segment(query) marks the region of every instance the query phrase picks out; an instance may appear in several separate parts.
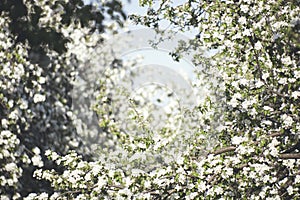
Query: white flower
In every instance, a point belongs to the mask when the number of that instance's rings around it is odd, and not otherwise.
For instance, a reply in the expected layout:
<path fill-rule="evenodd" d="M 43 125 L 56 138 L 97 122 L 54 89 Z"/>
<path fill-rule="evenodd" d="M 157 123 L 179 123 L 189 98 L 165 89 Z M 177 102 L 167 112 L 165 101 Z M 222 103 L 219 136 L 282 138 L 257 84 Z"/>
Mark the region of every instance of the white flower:
<path fill-rule="evenodd" d="M 249 6 L 247 5 L 241 5 L 240 7 L 242 12 L 247 13 L 249 10 Z"/>
<path fill-rule="evenodd" d="M 178 163 L 176 164 L 182 165 L 184 162 L 184 158 L 181 156 L 179 156 L 176 161 Z"/>
<path fill-rule="evenodd" d="M 241 164 L 241 161 L 239 157 L 230 157 L 229 160 L 235 165 L 239 164 L 240 162 Z"/>
<path fill-rule="evenodd" d="M 45 95 L 37 94 L 35 94 L 33 98 L 34 103 L 43 102 L 47 99 L 46 98 Z"/>
<path fill-rule="evenodd" d="M 163 169 L 159 169 L 157 173 L 157 177 L 160 177 L 166 174 L 168 172 L 166 170 L 162 168 Z"/>
<path fill-rule="evenodd" d="M 210 196 L 214 196 L 215 194 L 215 192 L 213 188 L 211 188 L 207 190 L 207 195 Z"/>
<path fill-rule="evenodd" d="M 248 84 L 248 80 L 244 78 L 243 78 L 239 80 L 239 83 L 242 85 L 247 85 Z"/>
<path fill-rule="evenodd" d="M 255 87 L 258 88 L 262 87 L 263 85 L 264 87 L 264 83 L 261 81 L 256 81 L 255 83 Z"/>
<path fill-rule="evenodd" d="M 245 100 L 242 102 L 242 106 L 244 109 L 248 109 L 248 107 L 252 105 L 254 102 L 251 100 Z"/>
<path fill-rule="evenodd" d="M 278 82 L 280 84 L 287 84 L 287 78 L 280 78 Z"/>
<path fill-rule="evenodd" d="M 100 171 L 101 173 L 102 167 L 99 165 L 95 164 L 92 169 L 92 173 L 94 176 L 98 174 Z"/>
<path fill-rule="evenodd" d="M 0 198 L 2 200 L 10 200 L 10 198 L 9 197 L 5 195 L 1 195 Z"/>
<path fill-rule="evenodd" d="M 232 17 L 228 16 L 226 16 L 224 20 L 227 24 L 231 24 L 233 19 Z"/>
<path fill-rule="evenodd" d="M 36 147 L 32 149 L 32 151 L 35 155 L 39 155 L 41 152 L 39 148 L 37 147 Z"/>
<path fill-rule="evenodd" d="M 291 65 L 292 63 L 292 61 L 290 57 L 285 57 L 281 59 L 282 63 L 286 65 Z"/>
<path fill-rule="evenodd" d="M 14 120 L 18 119 L 19 115 L 19 111 L 17 110 L 12 111 L 9 115 L 9 118 Z"/>
<path fill-rule="evenodd" d="M 247 139 L 247 138 L 239 136 L 234 136 L 231 140 L 232 144 L 234 145 L 238 145 L 243 142 L 248 140 Z"/>
<path fill-rule="evenodd" d="M 250 167 L 254 167 L 255 168 L 255 172 L 256 172 L 260 175 L 258 176 L 262 176 L 265 172 L 266 171 L 267 171 L 271 168 L 267 165 L 265 164 L 253 163 L 255 164 L 250 164 Z"/>
<path fill-rule="evenodd" d="M 246 24 L 247 22 L 245 17 L 243 16 L 239 18 L 238 22 L 241 24 Z"/>
<path fill-rule="evenodd" d="M 9 108 L 12 108 L 14 104 L 14 101 L 13 100 L 9 100 L 8 103 Z"/>
<path fill-rule="evenodd" d="M 59 156 L 56 152 L 52 152 L 51 155 L 51 159 L 54 161 L 58 159 L 59 157 Z"/>
<path fill-rule="evenodd" d="M 44 192 L 42 193 L 38 196 L 38 199 L 40 200 L 47 200 L 48 198 L 48 194 Z"/>
<path fill-rule="evenodd" d="M 147 148 L 145 143 L 138 143 L 138 145 L 137 146 L 142 149 L 146 149 Z"/>
<path fill-rule="evenodd" d="M 265 80 L 271 75 L 268 73 L 263 73 L 262 78 L 264 80 Z"/>
<path fill-rule="evenodd" d="M 270 175 L 265 175 L 262 180 L 263 180 L 264 183 L 266 183 L 270 181 Z"/>
<path fill-rule="evenodd" d="M 228 104 L 234 107 L 236 107 L 238 105 L 239 101 L 237 100 L 240 100 L 242 97 L 242 95 L 238 93 L 235 93 L 232 97 L 232 98 Z"/>
<path fill-rule="evenodd" d="M 180 174 L 185 173 L 185 171 L 183 167 L 181 167 L 177 169 L 176 172 L 176 173 Z"/>
<path fill-rule="evenodd" d="M 38 81 L 40 84 L 44 84 L 46 82 L 46 78 L 44 77 L 39 77 Z"/>
<path fill-rule="evenodd" d="M 205 181 L 200 181 L 200 183 L 198 183 L 198 190 L 201 192 L 205 191 L 207 189 L 207 185 L 206 185 Z"/>
<path fill-rule="evenodd" d="M 37 198 L 37 194 L 35 193 L 31 193 L 26 197 L 25 196 L 24 200 L 31 200 L 35 199 L 36 196 Z"/>
<path fill-rule="evenodd" d="M 287 114 L 283 114 L 281 117 L 281 118 L 283 121 L 284 125 L 289 126 L 291 126 L 293 123 L 294 122 L 292 117 L 288 116 Z"/>
<path fill-rule="evenodd" d="M 7 130 L 3 130 L 2 132 L 1 130 L 1 136 L 4 137 L 8 138 L 12 136 L 12 135 L 11 131 Z"/>
<path fill-rule="evenodd" d="M 42 177 L 43 173 L 42 169 L 38 169 L 34 171 L 33 176 L 33 177 L 37 177 L 38 178 Z"/>
<path fill-rule="evenodd" d="M 294 167 L 296 161 L 293 159 L 286 159 L 288 160 L 283 160 L 283 165 L 286 166 L 291 169 Z"/>
<path fill-rule="evenodd" d="M 245 29 L 242 33 L 243 36 L 251 36 L 251 32 L 250 29 Z"/>
<path fill-rule="evenodd" d="M 85 200 L 86 198 L 84 194 L 80 194 L 74 199 L 77 200 Z"/>
<path fill-rule="evenodd" d="M 37 155 L 36 155 L 31 158 L 31 159 L 34 166 L 43 167 L 44 164 L 43 163 L 41 156 Z"/>
<path fill-rule="evenodd" d="M 51 150 L 46 150 L 45 153 L 46 156 L 50 156 L 52 152 Z"/>
<path fill-rule="evenodd" d="M 278 148 L 272 147 L 270 149 L 270 155 L 274 157 L 277 157 L 279 153 L 277 149 Z"/>
<path fill-rule="evenodd" d="M 288 82 L 291 83 L 295 83 L 297 80 L 298 79 L 292 78 L 288 78 Z"/>
<path fill-rule="evenodd" d="M 298 99 L 299 96 L 300 98 L 300 91 L 295 91 L 293 92 L 292 92 L 291 96 L 293 97 L 291 98 Z"/>
<path fill-rule="evenodd" d="M 91 179 L 91 173 L 87 173 L 84 178 L 85 180 L 86 181 L 90 181 Z"/>
<path fill-rule="evenodd" d="M 183 174 L 179 174 L 178 179 L 179 182 L 183 184 L 184 183 L 186 179 L 184 175 Z"/>
<path fill-rule="evenodd" d="M 151 185 L 151 181 L 147 180 L 144 182 L 144 187 L 146 188 L 150 188 Z"/>
<path fill-rule="evenodd" d="M 290 185 L 287 189 L 288 194 L 291 195 L 293 194 L 293 187 L 291 186 Z"/>
<path fill-rule="evenodd" d="M 268 106 L 264 106 L 263 109 L 267 111 L 271 111 L 271 112 L 275 110 L 273 108 Z"/>
<path fill-rule="evenodd" d="M 261 50 L 263 46 L 262 45 L 260 41 L 259 40 L 256 44 L 255 42 L 254 49 L 257 50 Z"/>
<path fill-rule="evenodd" d="M 3 158 L 8 157 L 10 156 L 10 152 L 8 150 L 4 149 L 3 151 L 2 149 L 2 156 L 0 153 L 1 157 L 1 158 L 5 157 Z"/>
<path fill-rule="evenodd" d="M 7 128 L 9 123 L 7 119 L 2 119 L 1 122 L 1 124 L 3 128 Z"/>
<path fill-rule="evenodd" d="M 6 164 L 4 168 L 5 168 L 6 171 L 15 171 L 13 170 L 17 169 L 17 165 L 14 163 L 10 163 Z"/>
<path fill-rule="evenodd" d="M 246 146 L 241 145 L 236 149 L 236 153 L 237 152 L 242 155 L 248 154 L 246 155 L 248 155 L 254 152 L 255 151 L 254 148 L 250 147 L 246 147 Z"/>
<path fill-rule="evenodd" d="M 141 174 L 145 174 L 145 171 L 138 169 L 133 169 L 131 170 L 132 176 L 139 176 Z"/>
<path fill-rule="evenodd" d="M 224 43 L 225 46 L 229 48 L 233 48 L 235 43 L 230 40 L 225 40 Z"/>
<path fill-rule="evenodd" d="M 21 110 L 22 108 L 23 110 L 28 108 L 28 102 L 26 100 L 22 99 L 21 98 L 20 106 Z"/>
<path fill-rule="evenodd" d="M 294 77 L 298 79 L 299 77 L 300 79 L 300 70 L 298 71 L 294 71 Z"/>
<path fill-rule="evenodd" d="M 128 197 L 130 197 L 132 195 L 130 189 L 126 188 L 119 190 L 119 194 L 122 194 L 123 196 L 123 194 L 127 196 Z M 130 199 L 132 198 L 127 198 Z"/>
<path fill-rule="evenodd" d="M 281 143 L 275 138 L 273 138 L 272 141 L 268 146 L 270 147 L 274 147 L 279 145 Z"/>
<path fill-rule="evenodd" d="M 233 86 L 238 89 L 239 87 L 239 81 L 234 81 L 230 84 Z"/>
<path fill-rule="evenodd" d="M 300 175 L 296 175 L 294 182 L 297 184 L 298 183 L 300 183 Z"/>
<path fill-rule="evenodd" d="M 219 195 L 223 193 L 223 188 L 222 188 L 218 186 L 214 189 L 214 190 L 217 195 Z"/>
<path fill-rule="evenodd" d="M 233 174 L 233 168 L 225 168 L 225 171 L 227 172 L 225 172 L 227 176 L 232 176 Z"/>
<path fill-rule="evenodd" d="M 184 198 L 187 200 L 191 200 L 195 198 L 198 194 L 197 192 L 193 192 Z"/>
<path fill-rule="evenodd" d="M 265 191 L 261 191 L 259 194 L 259 196 L 263 199 L 265 199 L 266 193 Z"/>

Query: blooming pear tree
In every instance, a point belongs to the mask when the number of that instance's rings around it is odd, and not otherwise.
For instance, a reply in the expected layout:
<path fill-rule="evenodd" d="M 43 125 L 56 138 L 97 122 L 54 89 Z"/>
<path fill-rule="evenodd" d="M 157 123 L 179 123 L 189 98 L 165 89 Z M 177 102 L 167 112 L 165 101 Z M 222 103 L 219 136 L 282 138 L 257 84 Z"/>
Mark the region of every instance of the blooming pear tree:
<path fill-rule="evenodd" d="M 221 128 L 212 130 L 204 126 L 203 122 L 199 121 L 201 129 L 194 132 L 197 137 L 189 143 L 181 155 L 167 165 L 148 171 L 140 169 L 119 168 L 104 159 L 89 163 L 83 160 L 74 153 L 66 156 L 59 156 L 54 152 L 48 152 L 49 158 L 66 166 L 67 170 L 61 174 L 52 170 L 36 171 L 35 176 L 49 180 L 57 192 L 52 195 L 62 198 L 79 198 L 153 199 L 167 198 L 176 199 L 298 199 L 300 179 L 299 168 L 299 18 L 299 2 L 295 1 L 195 1 L 191 0 L 177 6 L 169 1 L 156 2 L 152 1 L 140 1 L 141 5 L 149 7 L 147 16 L 131 16 L 137 23 L 156 28 L 160 26 L 159 20 L 169 20 L 173 30 L 184 31 L 195 30 L 199 33 L 186 46 L 182 45 L 173 52 L 180 57 L 181 52 L 202 47 L 218 52 L 208 59 L 200 52 L 194 55 L 194 62 L 205 66 L 204 70 L 213 69 L 219 72 L 222 78 L 220 84 L 225 87 L 216 87 L 212 85 L 211 90 L 223 92 L 225 97 L 224 101 L 225 109 L 222 114 L 224 124 Z M 134 138 L 118 129 L 118 123 L 108 116 L 103 101 L 98 108 L 102 126 L 119 138 L 127 151 L 141 152 L 145 151 L 157 142 L 152 137 Z M 201 147 L 207 133 L 216 135 L 218 139 L 215 144 L 213 150 L 203 155 Z M 214 112 L 219 113 L 212 100 L 212 105 L 201 111 L 205 113 Z M 208 118 L 205 124 L 212 120 Z"/>
<path fill-rule="evenodd" d="M 97 113 L 101 130 L 108 138 L 107 148 L 100 149 L 98 157 L 91 162 L 74 150 L 66 154 L 55 149 L 41 150 L 34 145 L 29 149 L 18 144 L 23 142 L 17 133 L 21 134 L 17 121 L 19 109 L 13 110 L 16 100 L 11 101 L 6 93 L 1 91 L 1 119 L 3 130 L 1 130 L 1 154 L 5 164 L 0 168 L 5 174 L 0 180 L 5 189 L 0 191 L 13 191 L 17 186 L 18 178 L 22 176 L 22 166 L 16 161 L 21 159 L 31 165 L 36 166 L 33 176 L 38 181 L 45 181 L 51 185 L 52 191 L 33 191 L 25 199 L 249 199 L 299 199 L 300 173 L 299 107 L 300 103 L 299 31 L 300 23 L 299 15 L 300 11 L 299 1 L 266 1 L 258 0 L 222 1 L 202 1 L 190 0 L 177 4 L 167 0 L 158 1 L 144 0 L 139 3 L 149 9 L 146 16 L 131 16 L 134 21 L 140 24 L 159 29 L 161 20 L 168 20 L 173 31 L 196 31 L 195 38 L 186 43 L 180 43 L 171 55 L 179 60 L 184 52 L 192 52 L 195 66 L 202 66 L 196 86 L 200 88 L 214 76 L 218 79 L 210 84 L 210 96 L 190 110 L 184 112 L 186 125 L 183 130 L 172 134 L 173 127 L 165 127 L 159 131 L 153 130 L 141 114 L 132 107 L 131 118 L 139 131 L 143 132 L 142 136 L 133 134 L 123 129 L 115 115 L 111 98 L 111 86 L 115 77 L 126 68 L 115 68 L 105 71 L 99 86 L 98 101 L 94 107 Z M 41 85 L 45 84 L 43 78 L 32 84 L 30 100 L 36 105 L 51 98 Z M 26 63 L 26 54 L 22 54 L 25 44 L 13 48 L 12 55 L 24 55 L 6 62 L 15 62 L 15 67 L 20 67 L 19 63 Z M 147 159 L 156 154 L 174 157 L 163 163 L 150 168 Z M 86 43 L 79 40 L 70 44 L 68 52 L 76 54 L 76 50 L 84 48 Z M 49 168 L 41 161 L 45 156 L 59 168 Z M 5 84 L 17 84 L 21 79 L 11 77 Z M 176 139 L 185 144 L 176 152 Z M 203 54 L 202 48 L 215 53 L 208 57 Z M 5 31 L 2 37 L 9 41 L 14 41 Z M 7 73 L 13 73 L 3 64 L 1 70 Z M 207 141 L 213 137 L 217 139 L 208 146 Z M 39 73 L 32 64 L 33 73 Z M 191 136 L 184 141 L 184 134 Z M 0 24 L 5 27 L 6 19 Z M 195 119 L 197 124 L 189 123 Z M 87 30 L 84 35 L 89 35 Z M 24 151 L 29 153 L 19 154 Z"/>

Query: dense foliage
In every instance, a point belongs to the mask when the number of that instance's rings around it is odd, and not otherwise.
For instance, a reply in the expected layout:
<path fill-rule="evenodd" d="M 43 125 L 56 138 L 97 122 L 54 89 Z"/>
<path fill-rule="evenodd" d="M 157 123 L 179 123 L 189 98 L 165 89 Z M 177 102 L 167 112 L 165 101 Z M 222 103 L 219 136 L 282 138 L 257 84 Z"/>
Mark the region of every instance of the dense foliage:
<path fill-rule="evenodd" d="M 102 133 L 108 136 L 108 143 L 113 147 L 100 149 L 98 160 L 89 161 L 79 154 L 72 130 L 68 118 L 72 115 L 65 90 L 71 79 L 63 77 L 69 77 L 73 69 L 69 66 L 77 66 L 70 52 L 84 61 L 83 51 L 89 51 L 89 40 L 80 40 L 74 33 L 74 28 L 96 44 L 101 35 L 96 36 L 74 22 L 60 31 L 64 34 L 68 34 L 73 39 L 63 55 L 58 55 L 55 49 L 45 48 L 51 61 L 48 67 L 42 68 L 42 64 L 32 64 L 27 51 L 31 46 L 30 42 L 16 43 L 16 36 L 11 33 L 9 27 L 11 17 L 5 12 L 1 13 L 1 66 L 1 158 L 1 198 L 20 195 L 18 192 L 23 190 L 22 177 L 32 175 L 24 170 L 36 169 L 33 174 L 39 185 L 45 181 L 51 184 L 52 191 L 37 186 L 26 199 L 182 199 L 299 199 L 300 173 L 300 142 L 299 138 L 300 126 L 299 116 L 300 108 L 300 69 L 299 65 L 300 47 L 299 35 L 300 21 L 300 2 L 296 0 L 286 1 L 243 0 L 237 1 L 203 1 L 189 0 L 182 4 L 174 4 L 166 0 L 160 1 L 142 0 L 139 4 L 149 7 L 147 16 L 132 16 L 133 21 L 150 27 L 159 28 L 161 20 L 168 20 L 173 31 L 181 31 L 196 30 L 195 38 L 188 43 L 181 43 L 172 55 L 179 59 L 182 52 L 192 51 L 195 65 L 202 65 L 197 84 L 199 88 L 213 76 L 217 81 L 211 83 L 207 99 L 188 112 L 193 114 L 185 117 L 186 125 L 181 131 L 175 132 L 173 127 L 167 126 L 160 130 L 153 130 L 133 107 L 130 118 L 144 134 L 136 135 L 122 129 L 112 110 L 111 94 L 110 87 L 118 74 L 127 68 L 115 68 L 105 71 L 99 86 L 98 102 L 94 107 L 97 111 Z M 161 165 L 149 168 L 149 160 L 145 159 L 154 155 L 173 156 Z M 205 150 L 207 141 L 212 135 L 217 137 L 212 150 Z M 208 59 L 199 47 L 217 52 Z M 54 169 L 43 162 L 45 156 L 59 167 Z M 176 151 L 178 138 L 183 145 Z M 44 74 L 52 66 L 51 73 Z"/>
<path fill-rule="evenodd" d="M 107 1 L 101 4 L 93 5 L 84 5 L 82 1 L 77 0 L 71 1 L 18 1 L 2 0 L 0 4 L 0 99 L 1 106 L 0 113 L 1 126 L 0 147 L 0 199 L 25 197 L 32 192 L 52 192 L 50 184 L 44 181 L 38 181 L 32 177 L 33 171 L 38 168 L 51 169 L 49 168 L 62 169 L 47 160 L 44 154 L 46 150 L 51 149 L 64 155 L 71 149 L 79 149 L 80 143 L 74 125 L 71 106 L 72 102 L 71 96 L 72 82 L 77 71 L 84 63 L 77 54 L 81 44 L 87 49 L 102 41 L 102 37 L 92 37 L 108 29 L 112 22 L 121 24 L 125 17 L 119 1 Z M 111 21 L 106 24 L 105 19 Z"/>

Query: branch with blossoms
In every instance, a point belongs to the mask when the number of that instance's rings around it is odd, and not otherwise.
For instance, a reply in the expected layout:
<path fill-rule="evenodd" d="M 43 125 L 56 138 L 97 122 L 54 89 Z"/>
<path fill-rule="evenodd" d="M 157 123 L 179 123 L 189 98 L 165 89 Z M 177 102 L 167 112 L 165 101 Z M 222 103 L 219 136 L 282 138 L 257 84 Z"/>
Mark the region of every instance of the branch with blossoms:
<path fill-rule="evenodd" d="M 300 153 L 282 153 L 277 156 L 281 159 L 300 159 Z M 217 155 L 229 152 L 231 152 L 235 151 L 237 147 L 235 146 L 227 146 L 229 147 L 225 147 L 217 150 L 213 152 L 212 153 L 212 154 Z"/>
<path fill-rule="evenodd" d="M 226 146 L 228 147 L 224 147 L 211 152 L 211 154 L 218 155 L 225 153 L 232 152 L 236 150 L 238 148 L 235 146 Z M 300 153 L 282 153 L 278 155 L 278 158 L 283 159 L 300 159 Z M 268 137 L 276 137 L 281 135 L 281 133 L 275 133 L 268 135 Z M 255 144 L 256 145 L 260 142 L 258 141 L 253 143 Z"/>

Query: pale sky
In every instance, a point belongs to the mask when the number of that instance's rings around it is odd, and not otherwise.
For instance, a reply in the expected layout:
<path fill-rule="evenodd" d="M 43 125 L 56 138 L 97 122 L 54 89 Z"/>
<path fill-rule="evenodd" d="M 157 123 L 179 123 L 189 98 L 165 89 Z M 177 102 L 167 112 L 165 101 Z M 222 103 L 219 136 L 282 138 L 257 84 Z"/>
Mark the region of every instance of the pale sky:
<path fill-rule="evenodd" d="M 164 84 L 169 85 L 176 83 L 179 87 L 178 93 L 180 93 L 179 90 L 183 90 L 187 93 L 193 94 L 192 87 L 192 82 L 194 82 L 196 78 L 196 74 L 194 73 L 195 67 L 192 63 L 190 57 L 185 57 L 179 62 L 175 62 L 168 53 L 174 50 L 177 46 L 177 42 L 182 39 L 186 41 L 191 38 L 191 33 L 181 33 L 176 35 L 172 40 L 168 41 L 164 41 L 162 47 L 161 45 L 157 51 L 156 49 L 148 50 L 151 46 L 148 44 L 148 40 L 152 40 L 156 38 L 154 34 L 151 35 L 151 31 L 147 31 L 146 27 L 139 25 L 134 25 L 129 23 L 128 30 L 131 30 L 134 40 L 127 45 L 125 49 L 121 51 L 121 56 L 123 60 L 140 56 L 144 59 L 141 64 L 143 66 L 152 66 L 152 71 L 157 73 L 157 77 L 161 77 L 159 82 L 167 82 Z M 127 15 L 134 14 L 146 15 L 148 8 L 139 6 L 138 0 L 131 0 L 131 4 L 127 0 L 123 0 L 123 8 Z M 112 46 L 120 46 L 121 40 L 120 42 L 118 39 L 113 41 Z M 175 4 L 182 4 L 186 0 L 177 0 Z M 181 101 L 187 100 L 186 95 L 178 95 L 182 97 Z M 119 38 L 129 38 L 129 36 L 123 36 Z M 124 34 L 124 31 L 120 30 L 120 34 Z M 168 25 L 162 24 L 163 28 Z M 150 81 L 150 77 L 149 80 L 142 79 L 145 81 Z M 164 76 L 160 76 L 158 73 L 162 74 Z M 173 73 L 178 74 L 175 77 Z M 160 69 L 156 68 L 161 65 Z M 86 0 L 84 1 L 88 2 L 91 0 Z M 149 77 L 151 73 L 149 70 Z M 138 80 L 135 81 L 139 82 Z"/>

